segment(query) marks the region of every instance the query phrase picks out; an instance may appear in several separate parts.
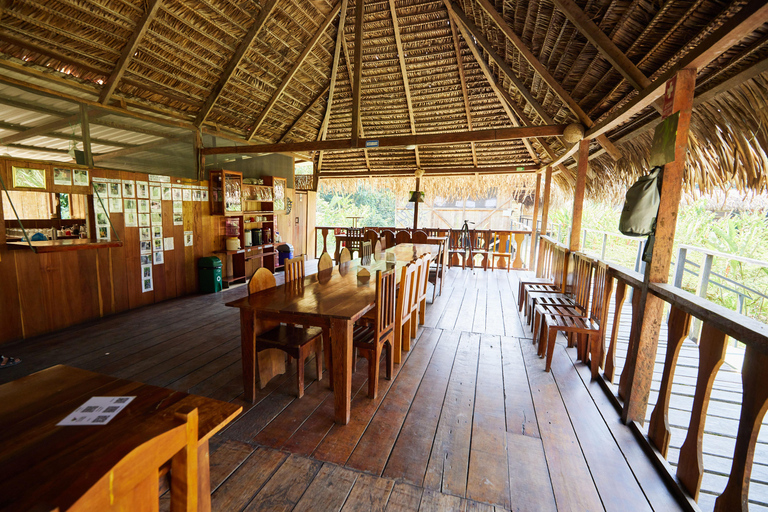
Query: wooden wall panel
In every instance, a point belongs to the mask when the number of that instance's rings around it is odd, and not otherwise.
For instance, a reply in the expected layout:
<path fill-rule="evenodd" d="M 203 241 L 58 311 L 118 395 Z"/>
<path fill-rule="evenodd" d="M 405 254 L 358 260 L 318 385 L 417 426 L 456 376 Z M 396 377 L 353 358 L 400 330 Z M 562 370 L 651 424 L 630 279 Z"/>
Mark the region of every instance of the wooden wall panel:
<path fill-rule="evenodd" d="M 199 257 L 213 255 L 213 250 L 219 248 L 217 238 L 221 217 L 210 217 L 208 202 L 184 202 L 184 226 L 173 226 L 172 202 L 163 200 L 163 236 L 174 238 L 174 250 L 165 252 L 164 265 L 153 265 L 154 292 L 141 293 L 139 228 L 125 227 L 124 213 L 113 213 L 110 217 L 118 236 L 124 245 L 118 248 L 39 254 L 24 250 L 8 251 L 5 245 L 5 232 L 0 228 L 0 343 L 38 335 L 111 314 L 198 291 L 196 262 Z M 52 167 L 77 168 L 83 167 L 20 160 L 0 159 L 0 173 L 8 186 L 12 186 L 12 166 L 47 169 L 47 192 L 91 193 L 84 187 L 52 186 Z M 97 177 L 149 181 L 146 174 L 92 168 L 90 177 Z M 194 246 L 184 246 L 184 231 L 193 231 Z M 208 185 L 183 179 L 184 184 Z M 183 182 L 172 177 L 173 184 Z M 3 220 L 0 207 L 0 227 Z"/>

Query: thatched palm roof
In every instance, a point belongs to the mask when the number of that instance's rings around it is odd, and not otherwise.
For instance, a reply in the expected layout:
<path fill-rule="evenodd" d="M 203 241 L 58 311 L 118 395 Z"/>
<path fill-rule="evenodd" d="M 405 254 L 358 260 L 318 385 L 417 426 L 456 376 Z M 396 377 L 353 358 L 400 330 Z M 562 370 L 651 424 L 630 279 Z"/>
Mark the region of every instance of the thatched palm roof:
<path fill-rule="evenodd" d="M 356 53 L 356 6 L 354 0 L 89 0 L 5 0 L 0 3 L 0 66 L 41 79 L 76 82 L 84 99 L 169 118 L 181 126 L 198 127 L 241 144 L 316 141 L 348 138 L 352 130 Z M 610 119 L 633 98 L 716 31 L 755 5 L 743 1 L 673 0 L 662 2 L 573 0 L 369 0 L 364 3 L 360 92 L 361 136 L 370 137 L 470 131 L 520 126 L 580 123 L 587 127 Z M 761 75 L 768 52 L 768 24 L 753 23 L 747 32 L 697 72 L 697 95 L 705 95 L 694 116 L 689 183 L 707 188 L 734 177 L 741 187 L 765 189 L 766 75 Z M 568 145 L 559 136 L 430 146 L 312 152 L 321 176 L 411 174 L 414 169 L 533 167 L 544 165 L 566 151 Z M 600 192 L 627 181 L 644 165 L 652 126 L 660 114 L 650 105 L 608 131 L 592 145 L 591 188 Z M 574 178 L 562 170 L 555 179 L 563 187 Z"/>

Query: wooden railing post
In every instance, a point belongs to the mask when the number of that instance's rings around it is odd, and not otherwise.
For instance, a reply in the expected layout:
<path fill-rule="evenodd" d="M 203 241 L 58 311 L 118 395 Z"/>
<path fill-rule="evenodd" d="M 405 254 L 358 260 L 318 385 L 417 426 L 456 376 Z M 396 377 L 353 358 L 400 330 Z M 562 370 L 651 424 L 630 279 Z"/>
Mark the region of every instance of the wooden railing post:
<path fill-rule="evenodd" d="M 676 365 L 679 353 L 685 339 L 691 323 L 691 316 L 672 305 L 670 309 L 670 315 L 668 321 L 668 339 L 664 367 L 657 401 L 651 417 L 648 432 L 650 439 L 662 455 L 666 458 L 668 450 L 671 433 L 669 426 L 668 415 L 669 404 Z"/>
<path fill-rule="evenodd" d="M 747 344 L 742 370 L 742 382 L 743 388 L 742 405 L 738 430 L 730 475 L 724 491 L 716 500 L 714 512 L 728 512 L 737 511 L 748 512 L 748 496 L 750 479 L 756 443 L 759 431 L 768 406 L 768 356 Z"/>
<path fill-rule="evenodd" d="M 615 368 L 615 357 L 618 340 L 618 336 L 620 324 L 621 312 L 625 301 L 626 293 L 626 284 L 622 279 L 617 279 L 615 298 L 615 307 L 611 334 L 608 351 L 607 352 L 604 373 L 605 378 L 611 382 L 614 380 Z"/>
<path fill-rule="evenodd" d="M 583 206 L 588 168 L 589 145 L 590 139 L 582 139 L 579 143 L 579 147 L 577 161 L 577 177 L 574 195 L 571 232 L 569 247 L 570 251 L 579 251 L 581 248 L 581 243 Z"/>
<path fill-rule="evenodd" d="M 534 200 L 533 212 L 531 224 L 531 234 L 529 252 L 529 264 L 528 266 L 530 271 L 535 271 L 535 263 L 534 259 L 536 249 L 538 213 L 541 182 L 541 174 L 537 172 L 536 180 L 536 184 Z"/>
<path fill-rule="evenodd" d="M 696 293 L 699 297 L 706 298 L 713 263 L 714 255 L 706 253 L 705 252 L 702 264 L 700 268 L 699 280 Z M 689 336 L 694 339 L 698 339 L 701 326 L 701 320 L 695 318 L 692 324 Z"/>
<path fill-rule="evenodd" d="M 626 396 L 622 413 L 622 420 L 626 423 L 633 421 L 643 424 L 647 407 L 653 373 L 664 304 L 662 299 L 648 293 L 648 283 L 667 283 L 669 274 L 678 212 L 682 191 L 683 178 L 688 142 L 689 128 L 692 110 L 696 75 L 696 69 L 683 69 L 676 74 L 672 111 L 679 114 L 675 143 L 675 160 L 665 165 L 663 175 L 651 262 L 646 269 L 639 306 L 642 316 L 636 321 L 639 325 L 637 343 L 630 345 L 624 371 L 630 384 L 625 390 Z"/>
<path fill-rule="evenodd" d="M 703 472 L 702 443 L 708 405 L 712 387 L 718 370 L 724 361 L 726 348 L 726 335 L 719 330 L 705 323 L 702 332 L 699 348 L 699 362 L 697 379 L 689 427 L 686 438 L 680 450 L 677 472 L 680 481 L 696 501 L 699 494 Z"/>
<path fill-rule="evenodd" d="M 542 216 L 540 233 L 545 237 L 547 233 L 547 229 L 550 195 L 552 170 L 549 166 L 546 171 L 542 204 Z M 544 244 L 539 243 L 538 257 L 537 262 L 537 268 L 539 263 L 543 261 L 544 253 Z M 538 274 L 538 267 L 537 272 Z"/>

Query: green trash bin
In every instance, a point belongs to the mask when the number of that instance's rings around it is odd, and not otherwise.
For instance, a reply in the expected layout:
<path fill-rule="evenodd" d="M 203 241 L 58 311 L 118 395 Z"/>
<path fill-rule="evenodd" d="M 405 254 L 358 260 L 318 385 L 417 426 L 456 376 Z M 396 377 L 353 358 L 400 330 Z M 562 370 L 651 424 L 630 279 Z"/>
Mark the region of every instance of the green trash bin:
<path fill-rule="evenodd" d="M 222 261 L 217 257 L 203 257 L 198 260 L 199 285 L 201 293 L 214 293 L 222 291 Z"/>

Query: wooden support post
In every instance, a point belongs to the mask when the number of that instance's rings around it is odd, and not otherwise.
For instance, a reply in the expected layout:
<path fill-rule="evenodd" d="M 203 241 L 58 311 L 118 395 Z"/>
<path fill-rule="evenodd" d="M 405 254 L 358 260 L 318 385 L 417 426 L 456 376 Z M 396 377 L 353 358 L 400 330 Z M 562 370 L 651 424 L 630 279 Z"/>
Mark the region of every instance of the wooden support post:
<path fill-rule="evenodd" d="M 83 149 L 85 157 L 85 164 L 89 167 L 93 167 L 93 157 L 91 149 L 90 130 L 88 110 L 86 104 L 80 104 L 81 132 L 83 143 Z"/>
<path fill-rule="evenodd" d="M 590 141 L 587 139 L 582 139 L 579 143 L 577 173 L 577 179 L 574 194 L 574 198 L 572 220 L 572 225 L 569 248 L 572 252 L 581 250 L 581 239 L 583 207 L 588 166 L 589 146 Z"/>
<path fill-rule="evenodd" d="M 363 53 L 363 29 L 364 9 L 363 0 L 356 0 L 355 5 L 355 47 L 353 77 L 353 91 L 351 137 L 351 147 L 356 147 L 360 134 L 360 116 L 361 94 L 361 84 Z M 346 64 L 349 65 L 349 59 Z"/>
<path fill-rule="evenodd" d="M 696 69 L 685 69 L 678 72 L 673 102 L 672 112 L 680 111 L 675 144 L 675 160 L 664 167 L 659 209 L 651 262 L 646 266 L 644 284 L 641 290 L 639 309 L 643 314 L 636 316 L 636 321 L 640 323 L 639 336 L 636 344 L 631 344 L 624 371 L 629 372 L 626 377 L 628 383 L 622 415 L 623 422 L 635 421 L 641 424 L 644 422 L 654 367 L 664 303 L 662 299 L 648 292 L 648 283 L 666 283 L 669 276 L 678 211 L 682 190 L 683 178 L 695 84 Z"/>
<path fill-rule="evenodd" d="M 538 229 L 537 228 L 541 181 L 541 174 L 537 174 L 532 220 L 531 229 L 530 248 L 529 263 L 528 265 L 530 272 L 535 270 L 536 263 L 534 259 L 536 252 L 536 246 Z"/>
<path fill-rule="evenodd" d="M 414 203 L 414 213 L 413 226 L 414 232 L 417 228 L 418 223 L 418 219 L 419 205 L 418 198 L 420 187 L 420 179 L 418 176 L 416 179 L 415 197 L 416 201 Z"/>
<path fill-rule="evenodd" d="M 544 237 L 547 233 L 547 229 L 551 184 L 552 168 L 548 167 L 546 170 L 542 207 L 542 219 L 540 232 Z M 539 247 L 537 263 L 543 260 L 544 247 L 543 244 L 539 244 Z"/>

